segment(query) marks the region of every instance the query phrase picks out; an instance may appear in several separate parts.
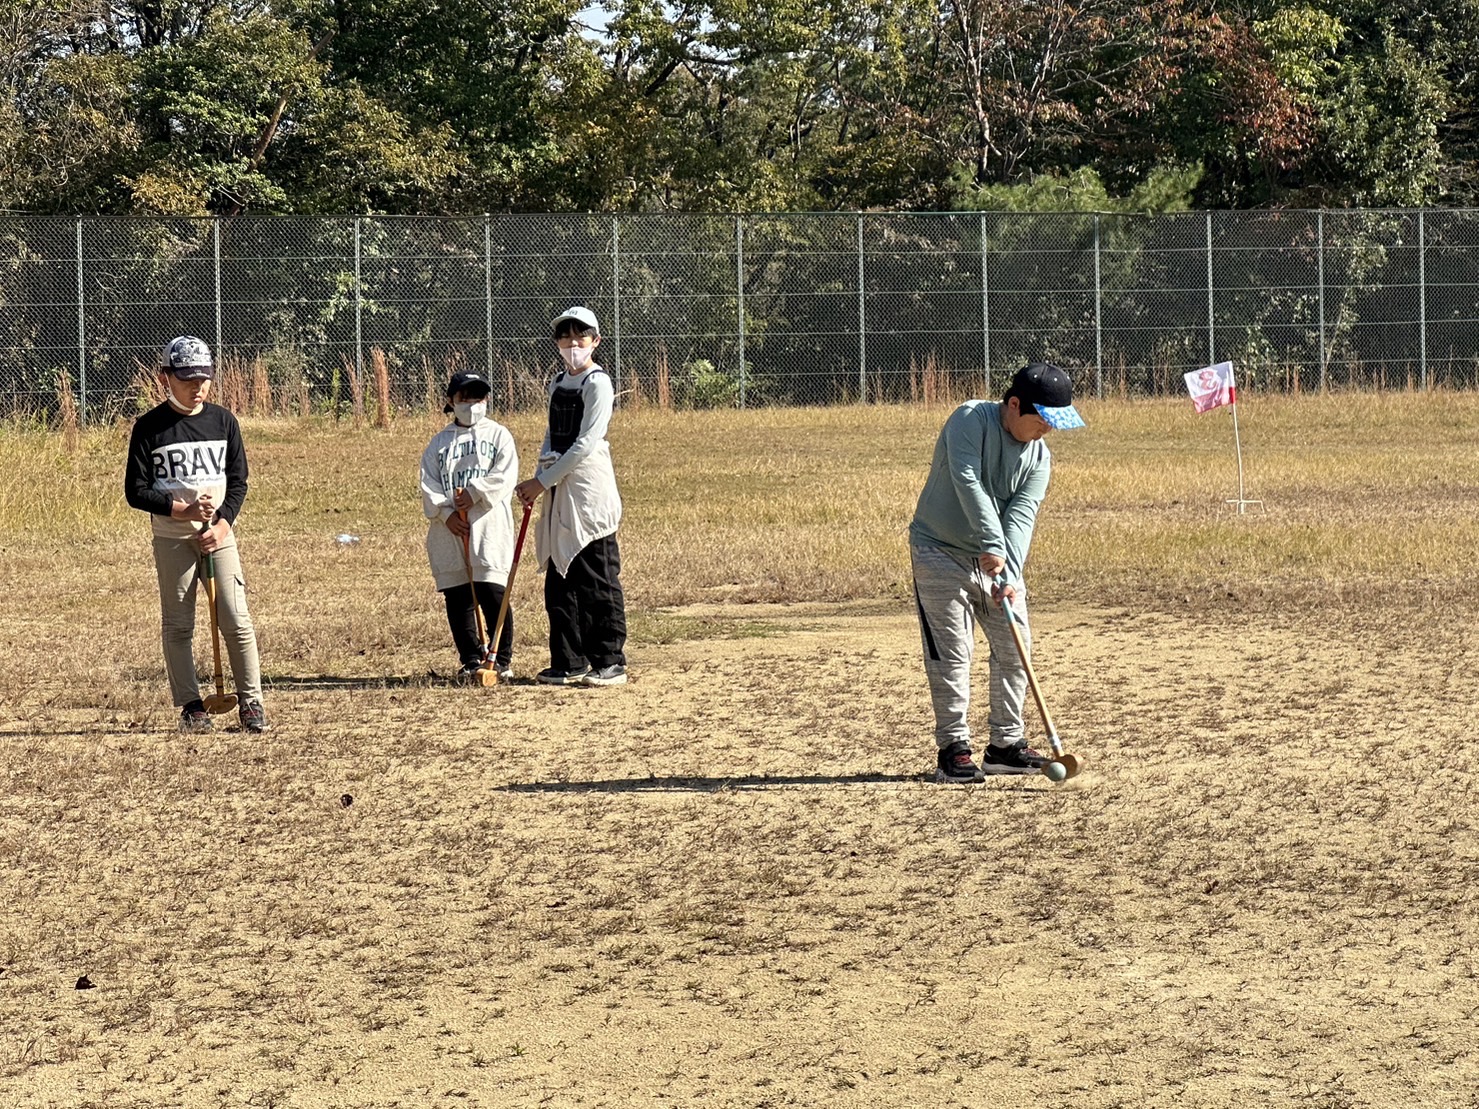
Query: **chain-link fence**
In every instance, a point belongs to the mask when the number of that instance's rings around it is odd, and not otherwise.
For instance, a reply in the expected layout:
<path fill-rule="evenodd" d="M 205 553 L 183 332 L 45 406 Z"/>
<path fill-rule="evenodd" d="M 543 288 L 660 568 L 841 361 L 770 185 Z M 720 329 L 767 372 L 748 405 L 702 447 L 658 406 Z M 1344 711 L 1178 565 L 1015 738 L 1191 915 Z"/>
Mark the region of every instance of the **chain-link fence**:
<path fill-rule="evenodd" d="M 1220 360 L 1234 361 L 1242 389 L 1473 388 L 1479 384 L 1479 219 L 1477 211 L 1265 211 L 1138 216 L 1081 214 L 515 215 L 469 218 L 85 219 L 0 215 L 0 413 L 50 413 L 70 386 L 85 418 L 105 419 L 133 405 L 165 339 L 195 333 L 216 347 L 224 367 L 284 406 L 336 411 L 364 392 L 377 369 L 393 404 L 417 406 L 438 395 L 450 370 L 485 369 L 503 409 L 537 403 L 556 362 L 547 323 L 571 303 L 592 307 L 606 332 L 601 355 L 625 402 L 697 407 L 915 400 L 997 394 L 1010 370 L 1033 358 L 1060 362 L 1091 393 L 1141 395 L 1180 390 L 1183 372 Z"/>

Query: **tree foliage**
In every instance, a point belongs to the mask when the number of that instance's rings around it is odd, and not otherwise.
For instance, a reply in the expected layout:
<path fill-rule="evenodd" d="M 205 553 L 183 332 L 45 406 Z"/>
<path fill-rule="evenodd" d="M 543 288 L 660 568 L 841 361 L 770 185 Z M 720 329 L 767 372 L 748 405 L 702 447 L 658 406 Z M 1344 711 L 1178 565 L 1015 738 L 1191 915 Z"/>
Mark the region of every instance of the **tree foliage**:
<path fill-rule="evenodd" d="M 0 208 L 113 213 L 604 211 L 912 210 L 1057 202 L 1066 193 L 1100 210 L 1178 202 L 1230 207 L 1471 203 L 1479 186 L 1478 0 L 1246 1 L 1128 0 L 608 0 L 598 9 L 558 0 L 62 0 L 0 0 Z M 1192 180 L 1175 167 L 1199 167 L 1187 198 L 1161 196 L 1169 183 Z"/>

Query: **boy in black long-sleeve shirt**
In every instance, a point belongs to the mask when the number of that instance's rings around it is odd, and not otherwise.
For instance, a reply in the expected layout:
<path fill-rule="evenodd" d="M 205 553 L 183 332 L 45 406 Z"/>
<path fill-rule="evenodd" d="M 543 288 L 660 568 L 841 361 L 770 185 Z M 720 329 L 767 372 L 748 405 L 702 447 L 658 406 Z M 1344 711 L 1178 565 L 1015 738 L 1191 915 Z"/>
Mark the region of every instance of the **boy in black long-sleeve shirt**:
<path fill-rule="evenodd" d="M 181 708 L 180 730 L 207 733 L 213 726 L 201 699 L 193 652 L 197 586 L 205 556 L 213 558 L 217 592 L 217 615 L 236 687 L 240 723 L 250 733 L 266 730 L 256 637 L 247 608 L 245 586 L 233 528 L 247 491 L 248 466 L 238 423 L 230 411 L 206 401 L 215 372 L 208 347 L 194 336 L 180 336 L 165 346 L 158 375 L 168 399 L 138 419 L 131 433 L 124 489 L 129 505 L 151 514 L 154 557 L 161 599 L 163 651 L 174 703 Z"/>

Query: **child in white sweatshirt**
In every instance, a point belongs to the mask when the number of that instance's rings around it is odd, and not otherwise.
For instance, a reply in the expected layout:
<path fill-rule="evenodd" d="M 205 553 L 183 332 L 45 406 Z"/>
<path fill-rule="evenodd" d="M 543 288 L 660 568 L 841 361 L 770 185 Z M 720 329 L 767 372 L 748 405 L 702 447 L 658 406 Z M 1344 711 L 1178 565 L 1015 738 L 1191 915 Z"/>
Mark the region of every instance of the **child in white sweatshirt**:
<path fill-rule="evenodd" d="M 469 371 L 454 374 L 448 383 L 446 411 L 455 417 L 426 447 L 421 460 L 420 479 L 424 514 L 430 522 L 425 546 L 436 588 L 444 595 L 448 622 L 459 657 L 459 678 L 466 679 L 487 661 L 479 647 L 474 604 L 481 606 L 488 635 L 492 634 L 513 560 L 514 535 L 510 499 L 518 475 L 518 459 L 512 435 L 503 425 L 487 417 L 487 399 L 492 389 L 483 374 Z M 513 612 L 510 606 L 498 643 L 487 647 L 501 679 L 512 677 Z"/>

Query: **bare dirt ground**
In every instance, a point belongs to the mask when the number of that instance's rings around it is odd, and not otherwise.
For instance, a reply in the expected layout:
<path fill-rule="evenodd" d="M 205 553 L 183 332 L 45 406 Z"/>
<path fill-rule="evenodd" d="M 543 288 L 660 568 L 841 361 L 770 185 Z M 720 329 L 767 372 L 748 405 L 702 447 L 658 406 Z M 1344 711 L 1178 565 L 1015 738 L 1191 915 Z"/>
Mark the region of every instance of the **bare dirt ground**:
<path fill-rule="evenodd" d="M 929 713 L 913 615 L 900 604 L 694 606 L 665 616 L 708 635 L 633 643 L 631 686 L 611 690 L 455 689 L 423 678 L 436 659 L 412 656 L 396 679 L 294 678 L 285 643 L 265 655 L 275 728 L 260 740 L 232 731 L 182 739 L 161 701 L 151 597 L 130 599 L 133 638 L 109 645 L 106 680 L 85 648 L 48 657 L 22 650 L 41 629 L 8 604 L 6 656 L 36 667 L 9 677 L 0 728 L 0 1104 L 22 1106 L 855 1106 L 860 1107 L 1479 1106 L 1479 961 L 1475 641 L 1469 614 L 1384 610 L 1359 598 L 1340 610 L 1250 611 L 1188 597 L 1184 610 L 1033 602 L 1039 669 L 1062 731 L 1088 769 L 1062 787 L 1034 777 L 949 789 L 920 781 L 932 761 Z M 532 647 L 517 662 L 525 675 L 542 664 Z"/>

